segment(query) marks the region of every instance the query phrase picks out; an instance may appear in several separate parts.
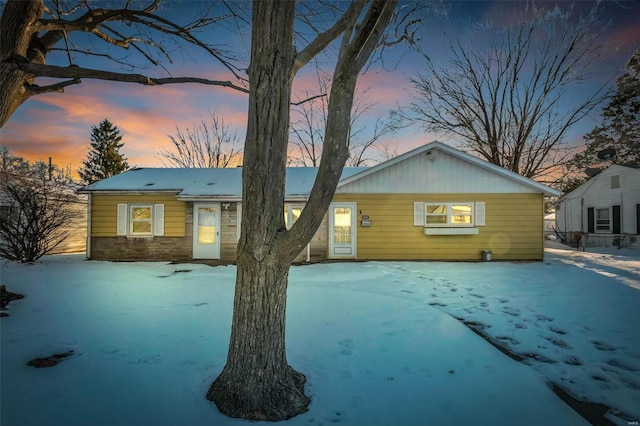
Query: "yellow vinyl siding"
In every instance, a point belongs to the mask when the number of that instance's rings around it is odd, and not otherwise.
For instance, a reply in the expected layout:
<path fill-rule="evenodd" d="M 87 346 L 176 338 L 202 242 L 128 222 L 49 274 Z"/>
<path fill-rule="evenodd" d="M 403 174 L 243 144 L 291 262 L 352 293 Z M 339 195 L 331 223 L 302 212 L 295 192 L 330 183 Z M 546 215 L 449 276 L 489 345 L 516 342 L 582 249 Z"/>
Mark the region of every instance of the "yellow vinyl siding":
<path fill-rule="evenodd" d="M 185 237 L 185 202 L 176 200 L 173 195 L 114 195 L 98 194 L 94 193 L 91 198 L 91 236 L 96 237 L 113 237 L 117 236 L 117 204 L 163 204 L 165 209 L 164 214 L 165 237 Z"/>
<path fill-rule="evenodd" d="M 544 251 L 543 216 L 543 194 L 471 194 L 335 194 L 333 202 L 356 202 L 358 213 L 357 248 L 358 259 L 388 259 L 481 260 L 481 250 L 492 250 L 493 258 L 497 260 L 509 260 L 542 259 Z M 485 202 L 486 226 L 478 226 L 479 235 L 424 235 L 423 227 L 413 225 L 413 202 L 479 202 Z M 372 227 L 360 227 L 360 215 L 368 215 Z"/>

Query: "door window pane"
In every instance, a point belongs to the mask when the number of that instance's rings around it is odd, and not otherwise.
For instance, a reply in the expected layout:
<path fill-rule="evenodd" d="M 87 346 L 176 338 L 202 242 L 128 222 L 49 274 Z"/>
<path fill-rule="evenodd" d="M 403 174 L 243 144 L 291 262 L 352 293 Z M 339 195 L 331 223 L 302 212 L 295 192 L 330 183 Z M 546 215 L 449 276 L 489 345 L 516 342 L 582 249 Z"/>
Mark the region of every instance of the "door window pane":
<path fill-rule="evenodd" d="M 216 225 L 217 213 L 215 207 L 198 207 L 198 244 L 215 244 L 216 240 Z"/>
<path fill-rule="evenodd" d="M 334 242 L 340 244 L 350 244 L 352 240 L 352 215 L 351 208 L 334 208 Z"/>

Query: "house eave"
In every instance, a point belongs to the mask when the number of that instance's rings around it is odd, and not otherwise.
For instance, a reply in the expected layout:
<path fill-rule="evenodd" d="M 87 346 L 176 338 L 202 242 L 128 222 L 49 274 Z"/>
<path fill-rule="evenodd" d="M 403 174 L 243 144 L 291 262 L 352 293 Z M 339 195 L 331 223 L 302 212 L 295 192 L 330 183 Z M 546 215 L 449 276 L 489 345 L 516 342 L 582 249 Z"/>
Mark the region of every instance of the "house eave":
<path fill-rule="evenodd" d="M 181 190 L 88 190 L 82 189 L 77 192 L 83 194 L 90 194 L 97 195 L 95 194 L 114 195 L 177 195 Z"/>

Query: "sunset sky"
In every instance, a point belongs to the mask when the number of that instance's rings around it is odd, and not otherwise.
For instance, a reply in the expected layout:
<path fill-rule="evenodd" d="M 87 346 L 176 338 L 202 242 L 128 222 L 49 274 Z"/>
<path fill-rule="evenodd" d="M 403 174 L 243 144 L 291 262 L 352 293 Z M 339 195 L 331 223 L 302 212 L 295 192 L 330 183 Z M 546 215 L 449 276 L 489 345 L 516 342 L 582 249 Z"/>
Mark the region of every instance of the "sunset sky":
<path fill-rule="evenodd" d="M 91 128 L 106 118 L 116 125 L 123 135 L 123 151 L 132 167 L 162 167 L 159 152 L 169 146 L 168 134 L 176 134 L 176 125 L 183 129 L 208 116 L 208 110 L 214 110 L 243 138 L 246 123 L 247 95 L 230 89 L 192 84 L 185 84 L 148 87 L 135 84 L 110 82 L 86 79 L 80 84 L 67 87 L 64 93 L 54 93 L 35 96 L 23 104 L 0 131 L 0 142 L 14 154 L 33 161 L 52 157 L 54 163 L 60 166 L 70 165 L 75 172 L 87 154 Z M 612 23 L 604 36 L 605 57 L 594 64 L 589 81 L 575 91 L 576 95 L 599 86 L 620 74 L 626 61 L 640 45 L 640 2 L 604 2 L 600 18 Z M 422 47 L 433 59 L 446 56 L 446 36 L 455 34 L 465 41 L 473 24 L 502 24 L 511 8 L 518 6 L 517 2 L 500 1 L 488 2 L 481 1 L 446 3 L 449 11 L 445 14 L 428 13 Z M 416 52 L 395 50 L 385 62 L 392 70 L 384 70 L 378 63 L 359 79 L 359 88 L 368 88 L 366 103 L 376 104 L 370 120 L 411 101 L 412 92 L 410 80 L 421 69 L 423 60 Z M 185 54 L 176 54 L 175 63 L 169 69 L 174 76 L 196 75 L 224 79 L 206 53 L 188 49 Z M 426 134 L 415 125 L 383 140 L 400 153 L 436 139 L 455 145 L 455 141 L 442 136 Z M 599 113 L 594 112 L 571 130 L 566 140 L 575 146 L 581 144 L 583 135 L 599 122 Z M 309 90 L 314 88 L 314 71 L 309 69 L 299 75 L 294 82 L 294 91 Z M 187 16 L 197 2 L 183 2 L 171 8 L 171 16 Z M 246 37 L 233 42 L 233 46 L 247 52 L 251 41 Z M 214 32 L 200 36 L 207 40 L 220 40 L 220 34 Z M 138 71 L 154 76 L 162 76 L 162 71 L 146 69 Z M 49 59 L 50 63 L 66 65 L 62 57 Z M 79 65 L 92 68 L 94 63 L 80 60 Z M 569 2 L 558 2 L 561 7 L 569 7 Z M 585 7 L 586 2 L 578 2 L 578 7 Z M 548 6 L 554 3 L 535 3 Z"/>

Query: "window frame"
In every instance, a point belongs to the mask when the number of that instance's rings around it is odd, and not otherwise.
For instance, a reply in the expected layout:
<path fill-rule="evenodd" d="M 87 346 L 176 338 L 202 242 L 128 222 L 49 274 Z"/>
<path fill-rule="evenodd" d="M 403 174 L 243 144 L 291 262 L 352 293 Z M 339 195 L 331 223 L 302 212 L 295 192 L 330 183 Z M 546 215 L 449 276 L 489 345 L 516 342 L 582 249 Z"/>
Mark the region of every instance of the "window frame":
<path fill-rule="evenodd" d="M 612 207 L 594 207 L 594 230 L 597 234 L 598 232 L 602 233 L 610 233 L 612 229 Z M 605 220 L 598 217 L 601 211 L 607 211 L 607 215 L 608 215 L 605 229 L 602 224 L 600 224 L 599 221 Z"/>
<path fill-rule="evenodd" d="M 155 214 L 154 209 L 154 203 L 136 203 L 134 204 L 128 204 L 128 221 L 127 235 L 134 237 L 150 237 L 154 236 L 154 225 L 155 227 L 154 218 Z M 149 208 L 150 212 L 150 218 L 142 220 L 134 220 L 133 215 L 133 208 Z M 134 232 L 133 227 L 134 223 L 145 223 L 148 222 L 150 226 L 150 232 Z"/>
<path fill-rule="evenodd" d="M 424 202 L 424 228 L 471 228 L 475 227 L 476 218 L 475 217 L 476 213 L 475 202 Z M 453 206 L 467 206 L 471 210 L 469 215 L 462 215 L 465 216 L 469 216 L 471 222 L 467 223 L 456 223 L 452 220 L 454 216 L 460 216 L 453 213 Z M 429 206 L 445 206 L 446 210 L 446 214 L 428 214 Z M 445 216 L 446 218 L 445 223 L 428 223 L 428 217 L 440 216 Z"/>
<path fill-rule="evenodd" d="M 292 209 L 300 209 L 300 215 L 305 207 L 301 204 L 291 204 L 287 203 L 284 207 L 284 213 L 285 225 L 286 229 L 290 229 L 297 220 L 299 217 L 294 220 L 293 219 Z"/>

